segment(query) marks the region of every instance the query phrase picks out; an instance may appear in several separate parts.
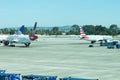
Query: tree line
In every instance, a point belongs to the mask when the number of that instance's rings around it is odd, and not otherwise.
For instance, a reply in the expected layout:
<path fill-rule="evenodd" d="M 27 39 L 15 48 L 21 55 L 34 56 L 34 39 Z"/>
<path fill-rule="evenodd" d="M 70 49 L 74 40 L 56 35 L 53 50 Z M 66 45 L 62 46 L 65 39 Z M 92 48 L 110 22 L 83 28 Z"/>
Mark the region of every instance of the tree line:
<path fill-rule="evenodd" d="M 120 33 L 120 29 L 116 24 L 112 24 L 112 26 L 111 24 L 109 28 L 108 28 L 104 26 L 100 25 L 95 25 L 97 26 L 91 25 L 86 25 L 82 26 L 85 33 L 91 35 L 113 35 L 111 36 L 119 35 Z M 81 26 L 75 25 L 74 25 L 70 28 L 73 28 L 67 33 L 70 34 L 74 34 L 79 35 L 80 34 L 79 31 L 79 27 Z"/>
<path fill-rule="evenodd" d="M 109 28 L 108 28 L 104 26 L 100 25 L 94 25 L 96 26 L 92 25 L 85 25 L 81 26 L 83 27 L 85 33 L 91 35 L 113 35 L 111 36 L 119 35 L 120 33 L 120 29 L 116 24 L 112 24 L 112 26 L 111 24 Z M 70 29 L 70 30 L 67 31 L 67 32 L 63 30 L 64 31 L 60 31 L 59 27 L 53 27 L 50 31 L 50 29 L 45 30 L 41 29 L 38 29 L 36 30 L 36 34 L 45 35 L 62 35 L 62 33 L 65 33 L 67 35 L 79 35 L 80 34 L 79 29 L 80 26 L 78 25 L 72 25 Z M 0 33 L 5 34 L 13 34 L 18 30 L 14 28 L 2 28 L 4 29 L 0 29 Z M 30 33 L 32 29 L 27 29 L 29 28 L 25 27 L 24 34 L 29 34 Z"/>

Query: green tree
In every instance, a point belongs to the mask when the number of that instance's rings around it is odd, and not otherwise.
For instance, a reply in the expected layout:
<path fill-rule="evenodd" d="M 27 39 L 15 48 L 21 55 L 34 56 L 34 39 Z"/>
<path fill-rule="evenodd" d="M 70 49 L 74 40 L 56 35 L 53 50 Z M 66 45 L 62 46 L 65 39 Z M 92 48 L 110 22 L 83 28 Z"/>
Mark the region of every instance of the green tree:
<path fill-rule="evenodd" d="M 14 33 L 18 31 L 17 30 L 13 28 L 9 28 L 9 30 L 8 34 L 16 34 Z"/>
<path fill-rule="evenodd" d="M 58 35 L 59 28 L 57 27 L 53 27 L 51 31 L 51 34 L 54 35 Z"/>
<path fill-rule="evenodd" d="M 96 25 L 95 28 L 95 34 L 103 35 L 107 35 L 107 28 L 101 25 Z"/>
<path fill-rule="evenodd" d="M 71 28 L 70 34 L 71 33 L 72 34 L 79 35 L 79 26 L 77 25 L 73 25 Z"/>
<path fill-rule="evenodd" d="M 26 27 L 24 28 L 24 32 L 22 33 L 26 34 L 30 34 L 31 31 Z"/>
<path fill-rule="evenodd" d="M 119 29 L 117 25 L 116 24 L 112 24 L 112 26 L 111 24 L 109 28 L 111 35 L 113 35 L 114 36 L 118 34 L 119 33 Z"/>
<path fill-rule="evenodd" d="M 96 34 L 95 30 L 95 26 L 93 25 L 84 25 L 83 28 L 85 33 L 91 35 Z"/>

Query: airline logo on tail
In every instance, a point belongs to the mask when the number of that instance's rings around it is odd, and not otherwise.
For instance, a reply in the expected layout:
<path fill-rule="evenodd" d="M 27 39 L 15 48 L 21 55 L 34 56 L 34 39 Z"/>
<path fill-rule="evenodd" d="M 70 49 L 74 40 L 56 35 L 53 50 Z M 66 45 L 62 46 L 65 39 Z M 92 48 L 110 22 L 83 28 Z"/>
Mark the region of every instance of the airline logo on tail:
<path fill-rule="evenodd" d="M 39 37 L 35 35 L 36 30 L 37 22 L 35 22 L 33 29 L 30 35 L 29 34 L 29 39 L 31 40 L 35 40 Z"/>
<path fill-rule="evenodd" d="M 24 32 L 24 26 L 23 24 L 19 30 L 23 35 Z"/>
<path fill-rule="evenodd" d="M 25 33 L 24 32 L 24 26 L 23 24 L 15 34 L 18 35 Z"/>
<path fill-rule="evenodd" d="M 80 34 L 82 37 L 83 38 L 88 38 L 86 34 L 85 35 L 84 31 L 82 27 L 80 27 Z"/>

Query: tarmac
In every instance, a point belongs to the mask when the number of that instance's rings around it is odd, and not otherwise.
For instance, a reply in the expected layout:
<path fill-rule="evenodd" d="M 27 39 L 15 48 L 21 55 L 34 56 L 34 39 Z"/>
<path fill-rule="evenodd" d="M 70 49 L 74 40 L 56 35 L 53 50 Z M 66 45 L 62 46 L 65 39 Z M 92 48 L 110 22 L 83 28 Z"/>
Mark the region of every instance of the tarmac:
<path fill-rule="evenodd" d="M 72 76 L 70 77 L 89 78 L 93 78 L 101 80 L 119 80 L 120 78 L 120 49 L 107 49 L 107 47 L 105 46 L 99 46 L 99 44 L 94 44 L 94 47 L 88 47 L 90 43 L 89 41 L 82 40 L 75 38 L 61 38 L 55 37 L 57 38 L 43 37 L 39 37 L 39 40 L 35 41 L 33 41 L 30 46 L 31 47 L 24 47 L 24 44 L 16 44 L 16 47 L 11 47 L 0 45 L 0 69 L 2 70 L 6 70 L 6 72 L 11 73 L 19 73 L 23 75 L 28 74 L 35 74 L 44 75 L 57 76 L 61 78 L 63 77 L 67 77 Z"/>

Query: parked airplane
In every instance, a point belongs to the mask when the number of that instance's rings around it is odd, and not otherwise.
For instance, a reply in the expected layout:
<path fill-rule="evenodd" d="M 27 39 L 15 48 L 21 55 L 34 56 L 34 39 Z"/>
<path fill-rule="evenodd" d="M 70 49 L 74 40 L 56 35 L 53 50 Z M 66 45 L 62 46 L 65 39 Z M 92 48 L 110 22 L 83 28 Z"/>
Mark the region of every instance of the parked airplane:
<path fill-rule="evenodd" d="M 6 38 L 11 35 L 7 34 L 1 34 L 0 37 L 0 43 L 3 43 L 8 39 Z M 24 25 L 22 25 L 17 33 L 20 32 L 18 33 L 23 33 L 24 31 Z"/>
<path fill-rule="evenodd" d="M 108 41 L 113 39 L 112 36 L 106 35 L 86 35 L 84 32 L 83 28 L 81 26 L 80 28 L 80 36 L 81 38 L 86 40 L 91 41 L 91 44 L 96 43 L 94 42 L 99 41 L 104 42 L 102 41 L 108 42 Z"/>
<path fill-rule="evenodd" d="M 35 40 L 39 37 L 35 35 L 36 30 L 37 22 L 35 22 L 34 27 L 30 35 L 26 35 L 22 34 L 21 30 L 22 31 L 24 30 L 22 29 L 16 33 L 7 37 L 6 42 L 5 40 L 4 45 L 9 45 L 10 43 L 10 46 L 14 46 L 15 48 L 15 44 L 14 43 L 26 44 L 25 45 L 26 47 L 30 47 L 29 46 L 32 40 L 33 42 Z"/>

